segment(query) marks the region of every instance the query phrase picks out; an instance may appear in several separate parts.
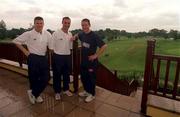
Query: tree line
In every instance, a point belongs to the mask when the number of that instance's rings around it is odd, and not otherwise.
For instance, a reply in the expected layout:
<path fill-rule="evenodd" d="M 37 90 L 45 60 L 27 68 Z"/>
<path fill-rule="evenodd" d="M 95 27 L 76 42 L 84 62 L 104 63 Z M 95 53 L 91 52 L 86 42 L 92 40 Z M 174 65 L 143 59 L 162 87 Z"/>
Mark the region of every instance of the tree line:
<path fill-rule="evenodd" d="M 174 30 L 172 29 L 169 31 L 163 29 L 159 29 L 155 28 L 148 31 L 149 32 L 142 31 L 144 32 L 135 32 L 137 33 L 128 32 L 125 30 L 119 30 L 107 28 L 105 30 L 99 29 L 101 30 L 95 31 L 100 37 L 100 38 L 105 39 L 108 41 L 110 41 L 116 39 L 120 39 L 121 37 L 134 38 L 150 37 L 148 36 L 155 37 L 169 39 L 169 38 L 175 40 L 180 39 L 180 32 L 178 30 Z M 0 40 L 7 39 L 7 38 L 12 39 L 16 38 L 19 35 L 25 32 L 26 31 L 31 30 L 33 28 L 32 26 L 29 28 L 28 29 L 20 28 L 19 29 L 15 28 L 10 29 L 10 30 L 6 28 L 6 24 L 2 19 L 0 22 Z M 73 35 L 74 34 L 75 34 L 82 30 L 80 29 L 76 29 L 71 31 Z M 54 31 L 50 29 L 47 29 L 47 31 L 48 31 L 52 34 Z"/>

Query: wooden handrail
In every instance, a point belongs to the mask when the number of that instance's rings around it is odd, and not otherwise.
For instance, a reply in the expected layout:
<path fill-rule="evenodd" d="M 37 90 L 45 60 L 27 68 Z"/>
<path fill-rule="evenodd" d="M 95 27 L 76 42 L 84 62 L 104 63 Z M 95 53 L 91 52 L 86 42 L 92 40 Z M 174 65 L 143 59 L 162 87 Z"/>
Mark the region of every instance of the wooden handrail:
<path fill-rule="evenodd" d="M 6 43 L 8 42 L 4 43 L 6 42 L 1 42 L 0 45 L 0 58 L 14 61 L 19 63 L 20 67 L 22 67 L 22 64 L 25 63 L 26 63 L 26 59 L 27 59 L 25 55 L 18 49 L 17 48 L 15 44 L 11 43 Z"/>
<path fill-rule="evenodd" d="M 178 56 L 166 55 L 154 54 L 153 57 L 153 59 L 168 60 L 175 61 L 180 61 L 180 57 Z"/>
<path fill-rule="evenodd" d="M 146 114 L 147 108 L 147 100 L 148 94 L 151 94 L 168 98 L 176 100 L 180 100 L 180 99 L 175 97 L 179 94 L 177 94 L 177 90 L 178 86 L 180 69 L 180 56 L 165 55 L 157 54 L 154 53 L 155 45 L 155 41 L 153 40 L 148 40 L 147 44 L 146 57 L 145 65 L 144 78 L 143 90 L 141 104 L 141 112 L 145 114 Z M 171 94 L 167 94 L 168 90 L 167 88 L 168 86 L 171 63 L 173 62 L 173 63 L 177 63 L 175 72 L 175 79 L 173 85 L 172 96 L 169 95 Z M 163 89 L 162 91 L 159 91 L 159 83 L 160 75 L 161 61 L 165 61 L 166 63 L 165 77 Z M 154 74 L 154 70 L 153 66 L 155 62 L 156 59 L 157 61 L 156 71 L 155 73 L 157 74 Z M 163 93 L 160 93 L 161 92 Z"/>

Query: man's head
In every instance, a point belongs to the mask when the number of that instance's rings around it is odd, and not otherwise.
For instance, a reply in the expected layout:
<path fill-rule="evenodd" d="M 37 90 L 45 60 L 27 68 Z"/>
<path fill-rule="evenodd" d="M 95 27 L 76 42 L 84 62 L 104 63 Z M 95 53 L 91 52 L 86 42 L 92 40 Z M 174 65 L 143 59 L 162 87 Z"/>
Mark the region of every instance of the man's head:
<path fill-rule="evenodd" d="M 81 21 L 82 30 L 86 33 L 90 32 L 90 25 L 91 27 L 90 20 L 86 18 Z"/>
<path fill-rule="evenodd" d="M 68 31 L 69 28 L 71 23 L 71 19 L 68 17 L 63 17 L 62 22 L 62 28 L 64 31 Z"/>
<path fill-rule="evenodd" d="M 44 24 L 44 21 L 42 17 L 38 16 L 34 18 L 34 29 L 38 32 L 42 32 Z"/>

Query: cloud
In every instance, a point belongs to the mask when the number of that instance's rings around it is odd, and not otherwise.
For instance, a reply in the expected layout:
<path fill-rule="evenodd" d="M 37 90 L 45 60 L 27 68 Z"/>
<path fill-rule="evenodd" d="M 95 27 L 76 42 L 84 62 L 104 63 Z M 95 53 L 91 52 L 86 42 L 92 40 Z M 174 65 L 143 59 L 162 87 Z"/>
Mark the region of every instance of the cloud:
<path fill-rule="evenodd" d="M 107 20 L 103 19 L 92 22 L 92 28 L 96 30 L 100 28 L 101 29 L 109 28 L 122 30 L 126 30 L 132 32 L 145 31 L 149 31 L 151 29 L 156 28 L 169 30 L 171 29 L 175 29 L 179 30 L 180 28 L 179 22 L 179 18 L 178 13 L 170 13 L 166 12 L 168 13 L 160 13 L 150 18 L 146 17 L 139 16 L 138 14 L 134 15 L 130 15 L 124 18 L 115 18 L 111 20 Z"/>
<path fill-rule="evenodd" d="M 79 19 L 79 18 L 84 16 L 83 12 L 77 9 L 68 9 L 61 11 L 62 16 L 68 16 L 75 19 Z"/>
<path fill-rule="evenodd" d="M 36 8 L 32 7 L 33 8 L 29 8 L 25 10 L 18 9 L 12 10 L 8 10 L 5 12 L 1 14 L 1 15 L 7 24 L 7 27 L 10 28 L 18 28 L 22 27 L 25 28 L 29 27 L 29 24 L 34 22 L 33 21 L 33 20 L 35 16 L 40 15 L 42 14 L 42 10 L 40 8 Z"/>
<path fill-rule="evenodd" d="M 29 8 L 24 10 L 16 9 L 18 10 L 9 10 L 5 12 L 7 18 L 12 18 L 13 19 L 20 18 L 24 19 L 25 18 L 29 19 L 30 18 L 33 16 L 39 15 L 43 12 L 42 11 L 40 8 L 34 7 Z"/>
<path fill-rule="evenodd" d="M 27 4 L 30 5 L 28 4 L 35 5 L 36 5 L 36 1 L 34 0 L 18 0 L 18 2 Z"/>
<path fill-rule="evenodd" d="M 132 31 L 134 32 L 141 31 L 145 30 L 146 31 L 155 27 L 158 28 L 171 29 L 171 28 L 180 30 L 180 10 L 179 3 L 180 5 L 180 0 L 175 0 L 171 1 L 167 0 L 146 0 L 148 1 L 140 0 L 100 0 L 96 1 L 90 0 L 83 1 L 85 0 L 60 0 L 62 1 L 54 0 L 48 0 L 44 2 L 44 0 L 1 0 L 0 9 L 1 7 L 0 15 L 2 19 L 7 23 L 7 27 L 12 28 L 22 27 L 26 28 L 29 24 L 29 23 L 33 22 L 33 18 L 37 15 L 41 15 L 45 20 L 46 27 L 54 30 L 61 26 L 61 20 L 63 16 L 69 16 L 72 20 L 71 29 L 81 28 L 80 21 L 84 18 L 89 18 L 91 21 L 93 29 L 103 29 L 107 28 L 120 29 L 124 29 L 128 31 Z"/>
<path fill-rule="evenodd" d="M 179 19 L 180 21 L 178 13 L 173 13 L 165 12 L 167 13 L 162 13 L 157 15 L 157 16 L 152 19 L 151 20 L 152 27 L 154 25 L 161 28 L 166 29 L 179 29 L 180 28 Z"/>
<path fill-rule="evenodd" d="M 126 0 L 114 0 L 114 2 L 113 6 L 121 8 L 125 8 L 128 7 L 125 1 Z"/>

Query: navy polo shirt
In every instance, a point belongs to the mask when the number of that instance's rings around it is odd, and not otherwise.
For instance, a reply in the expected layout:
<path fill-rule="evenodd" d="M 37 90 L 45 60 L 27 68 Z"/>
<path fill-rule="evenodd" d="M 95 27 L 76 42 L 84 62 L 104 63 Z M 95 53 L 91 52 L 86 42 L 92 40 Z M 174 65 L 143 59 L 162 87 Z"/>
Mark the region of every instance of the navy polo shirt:
<path fill-rule="evenodd" d="M 92 55 L 96 53 L 97 47 L 101 48 L 105 43 L 103 42 L 95 32 L 92 31 L 88 33 L 80 32 L 78 35 L 81 42 L 81 50 L 82 60 L 86 61 L 87 60 L 88 62 L 88 56 Z"/>

